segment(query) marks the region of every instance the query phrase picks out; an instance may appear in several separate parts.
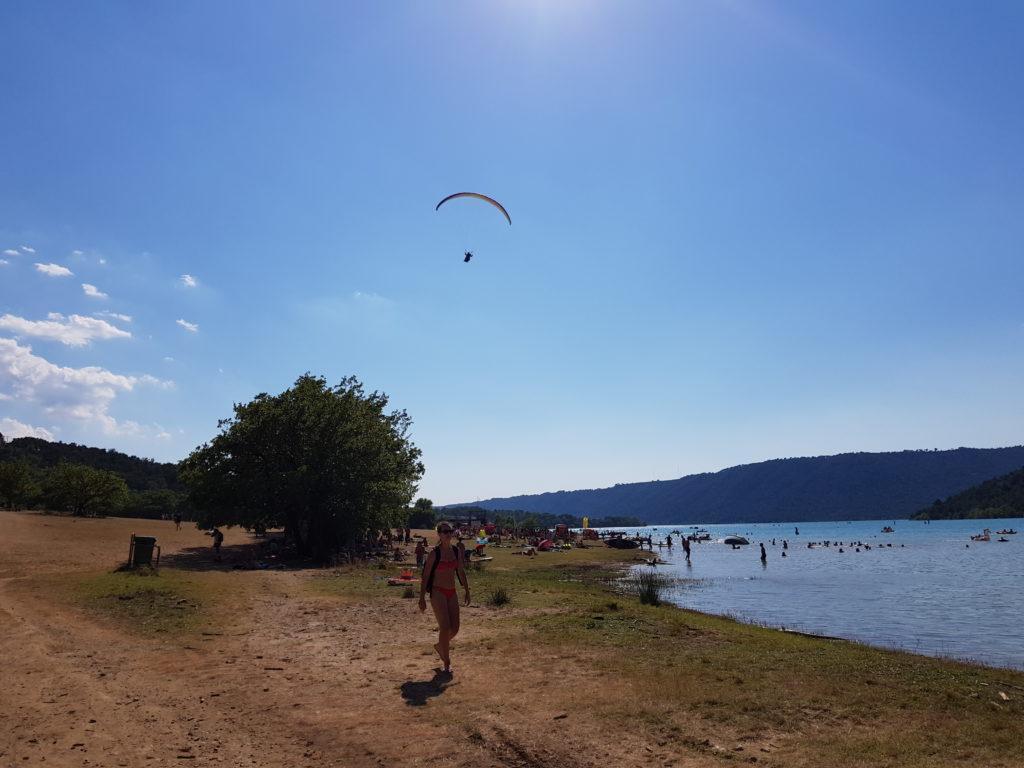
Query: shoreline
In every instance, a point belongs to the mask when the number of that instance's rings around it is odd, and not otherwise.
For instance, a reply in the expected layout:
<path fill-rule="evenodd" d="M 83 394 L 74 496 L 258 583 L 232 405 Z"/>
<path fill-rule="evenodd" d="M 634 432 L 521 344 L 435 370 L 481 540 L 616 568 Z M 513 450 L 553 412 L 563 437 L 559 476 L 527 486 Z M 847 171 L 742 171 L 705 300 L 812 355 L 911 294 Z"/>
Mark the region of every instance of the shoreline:
<path fill-rule="evenodd" d="M 213 563 L 207 538 L 194 529 L 175 532 L 169 522 L 122 519 L 86 520 L 0 513 L 6 535 L 0 542 L 0 619 L 13 630 L 0 634 L 5 699 L 0 706 L 0 761 L 80 768 L 84 757 L 99 766 L 119 764 L 292 767 L 409 765 L 508 766 L 720 766 L 726 760 L 789 768 L 892 766 L 1010 766 L 1024 764 L 1024 674 L 760 627 L 671 605 L 646 606 L 616 588 L 631 563 L 619 551 L 597 546 L 529 558 L 493 547 L 493 562 L 468 572 L 474 598 L 453 645 L 454 680 L 439 679 L 431 649 L 435 622 L 385 581 L 399 566 L 296 570 L 231 570 L 231 559 L 248 545 L 245 533 L 228 529 L 223 564 Z M 122 545 L 131 531 L 157 535 L 166 555 L 158 576 L 111 572 L 127 551 Z M 502 608 L 488 605 L 489 593 L 502 586 L 513 600 Z M 139 739 L 133 724 L 147 719 L 147 738 Z"/>

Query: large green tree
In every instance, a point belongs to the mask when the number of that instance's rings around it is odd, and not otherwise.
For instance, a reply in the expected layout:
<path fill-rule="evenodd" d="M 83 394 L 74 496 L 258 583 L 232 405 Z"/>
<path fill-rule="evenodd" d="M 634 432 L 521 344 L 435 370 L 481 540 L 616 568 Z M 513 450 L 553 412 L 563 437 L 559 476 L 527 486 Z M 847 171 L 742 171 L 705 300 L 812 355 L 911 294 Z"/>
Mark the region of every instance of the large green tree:
<path fill-rule="evenodd" d="M 77 464 L 60 464 L 47 473 L 45 484 L 46 503 L 51 509 L 69 511 L 78 516 L 99 514 L 117 511 L 127 498 L 128 492 L 127 486 L 121 477 L 115 473 Z"/>
<path fill-rule="evenodd" d="M 350 376 L 332 388 L 324 378 L 305 374 L 280 395 L 261 394 L 247 404 L 235 404 L 233 417 L 219 422 L 220 431 L 210 443 L 200 446 L 181 464 L 181 474 L 200 525 L 282 526 L 301 554 L 324 560 L 341 549 L 352 547 L 368 535 L 403 524 L 423 470 L 419 449 L 409 440 L 410 419 L 404 411 L 387 411 L 388 396 L 377 392 L 366 394 L 359 380 Z"/>
<path fill-rule="evenodd" d="M 30 466 L 25 461 L 6 461 L 0 463 L 0 505 L 13 509 L 30 504 L 38 495 L 40 490 L 35 480 L 34 474 Z"/>

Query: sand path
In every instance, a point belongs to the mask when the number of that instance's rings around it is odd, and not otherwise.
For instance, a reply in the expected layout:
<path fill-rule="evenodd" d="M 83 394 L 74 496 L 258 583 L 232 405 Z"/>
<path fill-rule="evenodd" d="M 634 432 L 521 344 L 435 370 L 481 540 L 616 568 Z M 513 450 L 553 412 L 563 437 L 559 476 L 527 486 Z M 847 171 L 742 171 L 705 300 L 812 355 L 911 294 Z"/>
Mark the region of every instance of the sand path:
<path fill-rule="evenodd" d="M 371 604 L 315 596 L 303 582 L 316 574 L 281 572 L 243 572 L 245 592 L 223 632 L 168 640 L 140 637 L 92 619 L 46 594 L 35 575 L 118 562 L 129 527 L 125 520 L 79 521 L 2 513 L 8 536 L 0 544 L 0 766 L 287 766 L 464 765 L 485 766 L 698 765 L 630 735 L 604 733 L 581 713 L 588 698 L 602 695 L 598 680 L 550 686 L 551 672 L 573 662 L 499 637 L 493 610 L 477 607 L 467 609 L 455 652 L 456 675 L 450 682 L 435 676 L 432 618 L 418 613 L 412 600 Z M 194 529 L 175 533 L 170 523 L 158 523 L 165 556 L 210 542 Z M 232 531 L 227 544 L 243 535 Z"/>

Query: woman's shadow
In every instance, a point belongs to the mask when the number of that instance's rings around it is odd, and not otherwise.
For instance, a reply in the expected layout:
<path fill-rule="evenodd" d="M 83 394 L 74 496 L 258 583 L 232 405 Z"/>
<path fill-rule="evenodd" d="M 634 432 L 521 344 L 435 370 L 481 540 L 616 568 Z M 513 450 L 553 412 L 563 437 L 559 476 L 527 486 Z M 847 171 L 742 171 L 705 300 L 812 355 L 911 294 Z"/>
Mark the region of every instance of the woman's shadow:
<path fill-rule="evenodd" d="M 428 681 L 407 681 L 400 686 L 401 696 L 409 706 L 425 706 L 429 699 L 441 695 L 447 688 L 453 679 L 451 673 L 435 669 L 435 675 Z"/>

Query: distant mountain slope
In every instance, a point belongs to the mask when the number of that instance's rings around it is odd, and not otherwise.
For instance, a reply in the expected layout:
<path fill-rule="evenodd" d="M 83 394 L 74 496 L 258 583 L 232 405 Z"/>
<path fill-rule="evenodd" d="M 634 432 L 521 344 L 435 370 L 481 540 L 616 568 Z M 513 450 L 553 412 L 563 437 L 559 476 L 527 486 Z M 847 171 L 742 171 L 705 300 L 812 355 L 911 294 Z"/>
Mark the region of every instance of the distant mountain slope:
<path fill-rule="evenodd" d="M 938 501 L 914 515 L 914 519 L 952 519 L 1024 517 L 1024 468 L 1009 474 L 988 480 L 948 498 L 943 501 Z"/>
<path fill-rule="evenodd" d="M 670 480 L 616 485 L 610 488 L 568 491 L 490 499 L 475 503 L 489 509 L 519 509 L 538 513 L 598 516 L 629 515 L 645 519 L 651 524 L 877 519 L 907 517 L 928 505 L 977 484 L 1024 466 L 1024 446 L 992 449 L 961 448 L 943 451 L 909 451 L 886 453 L 854 453 L 820 457 L 778 459 Z"/>
<path fill-rule="evenodd" d="M 129 488 L 133 490 L 181 490 L 176 465 L 132 456 L 113 450 L 90 447 L 73 443 L 52 442 L 32 437 L 23 437 L 4 442 L 0 439 L 0 461 L 27 460 L 31 465 L 41 468 L 49 468 L 62 462 L 82 464 L 96 468 L 114 472 L 123 477 Z"/>

